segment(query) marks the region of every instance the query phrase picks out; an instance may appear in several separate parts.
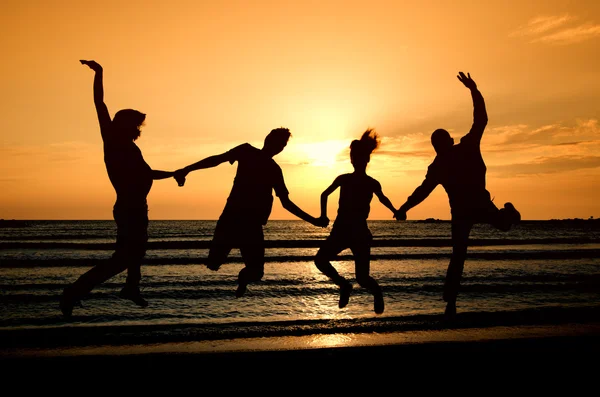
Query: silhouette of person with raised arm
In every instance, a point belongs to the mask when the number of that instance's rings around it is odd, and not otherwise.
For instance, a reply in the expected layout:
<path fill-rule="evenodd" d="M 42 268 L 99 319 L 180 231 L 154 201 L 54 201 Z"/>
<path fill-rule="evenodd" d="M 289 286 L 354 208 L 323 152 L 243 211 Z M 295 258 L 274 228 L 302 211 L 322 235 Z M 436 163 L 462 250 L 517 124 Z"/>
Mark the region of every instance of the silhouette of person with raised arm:
<path fill-rule="evenodd" d="M 486 167 L 481 153 L 480 142 L 488 120 L 484 99 L 470 75 L 459 72 L 458 79 L 470 90 L 474 108 L 474 120 L 470 131 L 455 145 L 454 140 L 445 129 L 436 129 L 431 136 L 431 142 L 436 152 L 436 157 L 429 167 L 425 179 L 420 186 L 415 189 L 398 211 L 398 220 L 406 220 L 406 212 L 420 203 L 441 183 L 447 193 L 451 210 L 452 253 L 445 280 L 443 298 L 446 303 L 445 315 L 447 319 L 453 319 L 456 314 L 456 302 L 467 252 L 470 231 L 475 223 L 487 223 L 503 231 L 508 231 L 512 225 L 520 221 L 520 214 L 511 203 L 505 203 L 503 209 L 498 209 L 490 197 L 490 193 L 486 189 Z"/>
<path fill-rule="evenodd" d="M 175 178 L 180 186 L 184 185 L 187 174 L 192 171 L 214 167 L 226 162 L 232 164 L 237 161 L 238 165 L 232 188 L 224 209 L 217 223 L 207 258 L 207 268 L 217 271 L 227 258 L 232 248 L 239 248 L 245 266 L 239 273 L 236 297 L 243 296 L 249 283 L 261 280 L 264 274 L 264 260 L 265 250 L 263 230 L 271 213 L 273 201 L 272 190 L 278 196 L 283 207 L 295 216 L 316 226 L 325 227 L 329 224 L 306 213 L 290 200 L 281 168 L 272 158 L 284 149 L 291 135 L 287 128 L 273 129 L 266 137 L 261 150 L 247 143 L 242 144 L 222 154 L 211 156 L 176 171 Z"/>
<path fill-rule="evenodd" d="M 126 284 L 120 292 L 121 298 L 130 300 L 142 307 L 149 305 L 142 296 L 139 289 L 142 261 L 146 253 L 148 218 L 147 196 L 154 180 L 170 178 L 175 173 L 165 171 L 153 170 L 145 161 L 139 148 L 134 142 L 140 135 L 146 115 L 134 109 L 124 109 L 117 112 L 112 120 L 103 98 L 103 68 L 96 61 L 80 60 L 81 64 L 86 65 L 95 72 L 93 87 L 95 105 L 104 147 L 104 160 L 109 178 L 116 192 L 116 202 L 113 209 L 113 214 L 117 227 L 116 249 L 109 261 L 95 266 L 77 279 L 73 284 L 64 289 L 60 302 L 60 308 L 64 316 L 70 317 L 75 304 L 96 286 L 127 269 Z"/>
<path fill-rule="evenodd" d="M 322 244 L 315 258 L 315 263 L 318 269 L 340 287 L 339 308 L 343 308 L 348 304 L 351 292 L 353 288 L 351 283 L 337 272 L 330 262 L 343 250 L 349 248 L 354 255 L 356 280 L 358 284 L 368 290 L 374 297 L 374 311 L 379 314 L 384 312 L 384 301 L 381 288 L 375 279 L 370 276 L 370 251 L 372 236 L 367 224 L 367 220 L 370 210 L 370 204 L 374 193 L 381 202 L 396 215 L 396 209 L 384 194 L 380 183 L 365 172 L 369 162 L 371 153 L 378 147 L 380 142 L 377 133 L 372 129 L 367 129 L 362 135 L 360 140 L 353 140 L 350 146 L 350 158 L 355 172 L 338 176 L 328 188 L 321 194 L 321 219 L 328 223 L 327 212 L 327 197 L 340 187 L 339 205 L 337 215 L 330 234 Z"/>

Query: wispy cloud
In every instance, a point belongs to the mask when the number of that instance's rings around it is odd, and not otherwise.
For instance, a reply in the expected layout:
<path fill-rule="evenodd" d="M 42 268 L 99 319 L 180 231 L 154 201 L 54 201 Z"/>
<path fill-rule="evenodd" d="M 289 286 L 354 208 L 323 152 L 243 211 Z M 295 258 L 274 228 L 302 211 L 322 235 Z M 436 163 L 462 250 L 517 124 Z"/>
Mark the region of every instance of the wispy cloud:
<path fill-rule="evenodd" d="M 550 30 L 554 29 L 563 25 L 569 21 L 575 19 L 571 16 L 567 14 L 560 16 L 539 16 L 534 18 L 529 21 L 527 25 L 521 27 L 516 31 L 511 34 L 511 36 L 518 36 L 529 35 L 542 34 Z"/>
<path fill-rule="evenodd" d="M 46 145 L 13 145 L 0 148 L 0 165 L 5 164 L 9 164 L 13 161 L 24 161 L 30 164 L 53 163 L 64 163 L 62 164 L 73 163 L 94 156 L 98 158 L 102 158 L 102 149 L 83 142 L 64 142 L 60 143 L 54 143 Z"/>
<path fill-rule="evenodd" d="M 531 40 L 534 42 L 542 42 L 552 44 L 559 44 L 564 45 L 577 43 L 600 36 L 600 25 L 588 23 L 575 27 L 566 29 Z"/>
<path fill-rule="evenodd" d="M 567 126 L 560 124 L 552 124 L 533 129 L 525 125 L 507 126 L 492 128 L 488 135 L 491 139 L 486 141 L 491 150 L 524 150 L 542 146 L 546 147 L 551 146 L 570 146 L 593 143 L 600 143 L 600 127 L 597 119 L 589 119 L 587 120 L 577 120 L 575 126 Z"/>
<path fill-rule="evenodd" d="M 529 175 L 554 174 L 564 172 L 600 167 L 600 156 L 559 156 L 557 157 L 549 157 L 537 158 L 529 162 L 515 164 L 492 166 L 488 166 L 489 171 L 501 177 L 511 177 Z"/>
<path fill-rule="evenodd" d="M 600 25 L 592 22 L 587 22 L 574 25 L 578 18 L 567 14 L 555 16 L 539 16 L 532 19 L 524 26 L 519 27 L 516 31 L 512 32 L 509 36 L 513 37 L 526 36 L 531 37 L 530 43 L 542 43 L 558 45 L 565 45 L 577 43 L 600 36 Z"/>

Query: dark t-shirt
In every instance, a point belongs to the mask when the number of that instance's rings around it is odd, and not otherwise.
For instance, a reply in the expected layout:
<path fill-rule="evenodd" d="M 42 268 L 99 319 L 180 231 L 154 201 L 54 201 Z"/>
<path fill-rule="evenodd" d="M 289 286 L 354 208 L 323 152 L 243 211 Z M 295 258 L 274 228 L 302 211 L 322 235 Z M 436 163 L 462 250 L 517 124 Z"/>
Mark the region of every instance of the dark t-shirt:
<path fill-rule="evenodd" d="M 426 179 L 431 179 L 433 183 L 441 184 L 447 192 L 451 208 L 455 210 L 467 207 L 471 207 L 484 200 L 489 200 L 489 194 L 486 189 L 486 166 L 482 157 L 479 142 L 467 135 L 461 139 L 459 144 L 455 145 L 446 153 L 436 156 L 432 164 L 429 166 Z"/>
<path fill-rule="evenodd" d="M 462 137 L 460 143 L 452 147 L 447 151 L 437 156 L 429 167 L 424 181 L 408 198 L 405 206 L 409 209 L 423 201 L 435 188 L 438 184 L 442 185 L 448 194 L 452 215 L 463 215 L 471 213 L 476 213 L 480 210 L 490 208 L 490 195 L 486 188 L 486 167 L 481 152 L 480 145 L 482 136 L 487 123 L 487 115 L 484 100 L 479 90 L 471 90 L 474 107 L 474 120 L 470 131 Z"/>
<path fill-rule="evenodd" d="M 241 220 L 256 221 L 266 225 L 272 209 L 273 198 L 272 191 L 273 189 L 278 197 L 287 196 L 289 193 L 285 185 L 281 169 L 273 159 L 260 150 L 247 143 L 234 147 L 226 153 L 228 161 L 232 164 L 237 160 L 238 166 L 232 189 L 221 217 L 234 217 Z"/>
<path fill-rule="evenodd" d="M 370 203 L 375 192 L 381 191 L 381 186 L 379 182 L 373 178 L 367 175 L 360 175 L 352 173 L 340 175 L 337 180 L 340 186 L 339 204 L 336 222 L 353 223 L 362 223 L 366 221 L 369 215 L 370 209 Z"/>
<path fill-rule="evenodd" d="M 108 134 L 104 134 L 104 159 L 109 178 L 117 194 L 117 199 L 115 205 L 115 209 L 141 209 L 147 206 L 147 196 L 151 188 L 153 181 L 151 168 L 145 161 L 140 150 L 134 142 L 130 141 L 129 142 L 115 139 Z"/>

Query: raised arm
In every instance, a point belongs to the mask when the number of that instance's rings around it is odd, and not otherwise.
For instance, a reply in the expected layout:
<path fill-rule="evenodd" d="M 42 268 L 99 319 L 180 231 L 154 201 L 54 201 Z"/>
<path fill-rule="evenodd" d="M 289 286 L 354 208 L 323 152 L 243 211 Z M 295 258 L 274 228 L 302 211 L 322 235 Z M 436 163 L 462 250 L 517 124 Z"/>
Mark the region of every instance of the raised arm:
<path fill-rule="evenodd" d="M 459 72 L 458 78 L 466 87 L 470 89 L 472 97 L 474 110 L 474 120 L 470 132 L 465 136 L 480 142 L 481 139 L 488 120 L 484 99 L 476 84 L 468 72 L 466 77 L 463 72 Z"/>
<path fill-rule="evenodd" d="M 101 133 L 103 140 L 106 140 L 110 133 L 111 121 L 108 109 L 104 101 L 103 78 L 103 69 L 101 65 L 94 61 L 80 60 L 81 64 L 86 65 L 91 69 L 95 71 L 94 83 L 93 84 L 94 101 L 100 126 Z"/>
<path fill-rule="evenodd" d="M 186 177 L 188 173 L 196 170 L 210 168 L 215 167 L 229 160 L 228 152 L 217 155 L 210 156 L 176 171 L 172 175 L 176 179 L 179 186 L 184 186 Z"/>

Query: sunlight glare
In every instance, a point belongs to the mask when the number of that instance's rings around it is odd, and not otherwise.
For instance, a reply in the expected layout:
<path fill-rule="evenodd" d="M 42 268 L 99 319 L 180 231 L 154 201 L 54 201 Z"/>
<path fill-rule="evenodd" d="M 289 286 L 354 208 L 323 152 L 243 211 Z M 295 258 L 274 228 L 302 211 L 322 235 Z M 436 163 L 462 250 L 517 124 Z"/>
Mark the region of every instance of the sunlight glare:
<path fill-rule="evenodd" d="M 335 165 L 339 160 L 339 155 L 349 148 L 349 143 L 347 139 L 342 140 L 331 140 L 309 143 L 301 143 L 297 145 L 296 150 L 294 154 L 299 163 L 302 163 L 317 167 L 330 167 Z"/>

